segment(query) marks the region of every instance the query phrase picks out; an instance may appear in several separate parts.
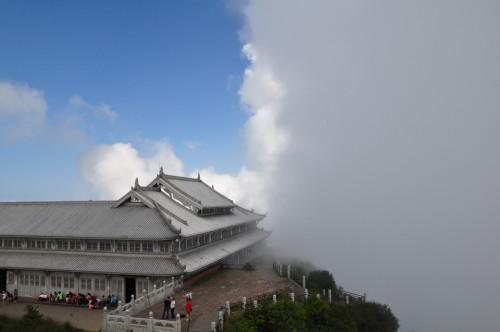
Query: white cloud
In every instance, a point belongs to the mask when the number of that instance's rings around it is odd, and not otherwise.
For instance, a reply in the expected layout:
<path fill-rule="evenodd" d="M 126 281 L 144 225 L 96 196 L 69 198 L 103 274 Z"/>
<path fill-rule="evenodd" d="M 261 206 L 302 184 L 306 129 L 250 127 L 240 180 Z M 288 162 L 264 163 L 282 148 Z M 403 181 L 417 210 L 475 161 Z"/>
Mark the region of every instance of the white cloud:
<path fill-rule="evenodd" d="M 193 171 L 189 176 L 194 178 L 199 173 L 203 181 L 209 185 L 214 185 L 214 189 L 240 205 L 248 209 L 255 209 L 257 212 L 262 213 L 267 212 L 270 204 L 269 197 L 266 193 L 266 182 L 262 179 L 262 175 L 254 171 L 250 171 L 243 167 L 236 176 L 234 176 L 227 174 L 220 174 L 210 167 L 203 169 Z"/>
<path fill-rule="evenodd" d="M 146 185 L 159 173 L 159 165 L 164 166 L 164 171 L 174 175 L 183 175 L 183 164 L 175 155 L 170 146 L 165 142 L 150 142 L 149 148 L 150 156 L 146 157 L 140 156 L 137 150 L 129 143 L 116 143 L 112 145 L 100 145 L 90 150 L 83 153 L 79 156 L 79 166 L 84 180 L 92 185 L 93 192 L 97 193 L 100 199 L 105 199 L 114 200 L 125 194 L 134 184 L 135 178 L 138 178 L 141 185 Z"/>
<path fill-rule="evenodd" d="M 199 147 L 200 145 L 200 143 L 196 141 L 186 141 L 184 142 L 186 146 L 187 147 L 192 150 L 193 150 Z"/>
<path fill-rule="evenodd" d="M 86 110 L 90 111 L 92 115 L 98 119 L 104 120 L 108 120 L 112 125 L 118 116 L 116 112 L 112 111 L 110 106 L 102 102 L 100 105 L 92 105 L 84 100 L 80 95 L 74 95 L 70 97 L 68 104 L 70 108 L 77 110 Z"/>
<path fill-rule="evenodd" d="M 0 81 L 0 118 L 1 138 L 4 140 L 14 140 L 34 137 L 38 135 L 42 132 L 45 125 L 45 120 L 46 112 L 48 108 L 42 91 L 31 88 L 25 84 L 19 84 L 6 81 Z"/>

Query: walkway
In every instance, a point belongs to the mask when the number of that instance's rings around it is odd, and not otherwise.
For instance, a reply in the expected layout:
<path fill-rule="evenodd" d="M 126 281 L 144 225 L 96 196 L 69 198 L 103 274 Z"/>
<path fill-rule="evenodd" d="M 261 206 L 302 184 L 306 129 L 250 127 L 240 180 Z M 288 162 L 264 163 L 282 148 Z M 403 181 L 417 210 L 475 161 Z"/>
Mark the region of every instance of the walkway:
<path fill-rule="evenodd" d="M 234 270 L 220 270 L 192 285 L 189 289 L 193 294 L 193 299 L 192 303 L 193 311 L 189 332 L 205 332 L 210 331 L 211 322 L 217 320 L 219 311 L 225 306 L 226 301 L 235 302 L 240 302 L 244 296 L 248 298 L 257 296 L 266 293 L 272 293 L 279 289 L 290 287 L 289 281 L 285 278 L 279 277 L 271 267 L 257 267 L 254 271 Z M 176 313 L 184 313 L 185 296 L 185 292 L 179 292 L 173 296 L 176 300 Z M 153 317 L 157 319 L 161 318 L 163 311 L 163 302 L 152 306 Z M 143 317 L 148 317 L 149 310 L 147 310 L 136 316 Z M 183 331 L 187 331 L 187 324 L 185 319 L 183 319 Z"/>

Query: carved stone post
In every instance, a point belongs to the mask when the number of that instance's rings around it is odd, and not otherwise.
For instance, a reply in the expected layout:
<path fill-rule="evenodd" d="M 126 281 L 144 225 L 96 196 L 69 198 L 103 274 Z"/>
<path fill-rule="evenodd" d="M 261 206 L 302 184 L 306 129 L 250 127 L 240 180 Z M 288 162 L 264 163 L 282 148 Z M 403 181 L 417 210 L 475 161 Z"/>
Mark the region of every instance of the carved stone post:
<path fill-rule="evenodd" d="M 106 305 L 103 309 L 103 325 L 102 330 L 103 332 L 107 331 L 107 308 Z"/>
<path fill-rule="evenodd" d="M 246 301 L 247 301 L 246 297 L 243 297 L 243 301 L 242 299 L 243 305 L 243 311 L 245 311 L 246 305 Z"/>
<path fill-rule="evenodd" d="M 346 295 L 346 304 L 349 304 L 349 297 L 350 296 Z"/>
<path fill-rule="evenodd" d="M 273 294 L 273 303 L 276 303 L 277 299 L 277 298 L 276 294 Z"/>
<path fill-rule="evenodd" d="M 150 310 L 149 314 L 149 318 L 147 322 L 147 326 L 148 332 L 153 332 L 153 314 Z"/>
<path fill-rule="evenodd" d="M 309 294 L 308 293 L 308 289 L 305 289 L 305 299 L 308 299 Z"/>
<path fill-rule="evenodd" d="M 330 304 L 332 301 L 332 292 L 330 288 L 328 291 L 328 297 Z"/>
<path fill-rule="evenodd" d="M 211 322 L 211 332 L 216 332 L 216 323 L 215 322 Z"/>
<path fill-rule="evenodd" d="M 133 293 L 131 296 L 131 300 L 132 314 L 135 314 L 135 297 Z"/>
<path fill-rule="evenodd" d="M 180 314 L 177 314 L 176 317 L 176 327 L 177 331 L 175 332 L 181 332 L 181 323 Z"/>
<path fill-rule="evenodd" d="M 306 289 L 304 288 L 306 288 L 306 284 L 305 275 L 303 275 L 302 278 L 302 288 Z"/>
<path fill-rule="evenodd" d="M 128 309 L 127 309 L 125 313 L 126 313 L 124 320 L 125 330 L 129 330 L 129 325 L 130 313 Z"/>
<path fill-rule="evenodd" d="M 295 298 L 295 294 L 293 292 L 289 295 L 291 295 L 291 301 L 294 302 Z"/>
<path fill-rule="evenodd" d="M 255 308 L 257 308 L 258 304 L 257 300 L 255 300 L 253 301 L 254 307 Z"/>
<path fill-rule="evenodd" d="M 219 321 L 221 325 L 221 330 L 223 331 L 224 322 L 223 317 L 223 312 L 221 311 L 219 311 Z"/>
<path fill-rule="evenodd" d="M 226 301 L 226 305 L 228 316 L 230 316 L 230 302 L 228 301 Z"/>

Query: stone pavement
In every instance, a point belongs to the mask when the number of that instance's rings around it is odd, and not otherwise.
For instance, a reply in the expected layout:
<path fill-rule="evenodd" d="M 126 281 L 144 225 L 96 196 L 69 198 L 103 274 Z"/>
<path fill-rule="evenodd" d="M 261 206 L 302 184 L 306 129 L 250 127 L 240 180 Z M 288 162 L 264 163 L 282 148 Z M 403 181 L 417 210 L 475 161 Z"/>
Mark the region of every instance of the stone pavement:
<path fill-rule="evenodd" d="M 192 308 L 193 308 L 192 319 L 190 323 L 189 332 L 205 332 L 210 331 L 212 321 L 218 320 L 218 311 L 224 308 L 226 301 L 235 302 L 240 302 L 244 296 L 248 299 L 266 293 L 272 293 L 279 289 L 283 289 L 291 286 L 286 278 L 280 278 L 271 267 L 256 267 L 254 271 L 234 270 L 220 270 L 190 286 L 187 290 L 193 293 Z M 181 291 L 174 295 L 176 302 L 176 313 L 184 313 L 185 297 L 186 291 Z M 160 319 L 163 312 L 163 302 L 152 306 L 153 316 L 156 319 Z M 139 317 L 148 317 L 149 309 L 137 315 Z M 183 331 L 187 331 L 187 321 L 183 319 Z"/>

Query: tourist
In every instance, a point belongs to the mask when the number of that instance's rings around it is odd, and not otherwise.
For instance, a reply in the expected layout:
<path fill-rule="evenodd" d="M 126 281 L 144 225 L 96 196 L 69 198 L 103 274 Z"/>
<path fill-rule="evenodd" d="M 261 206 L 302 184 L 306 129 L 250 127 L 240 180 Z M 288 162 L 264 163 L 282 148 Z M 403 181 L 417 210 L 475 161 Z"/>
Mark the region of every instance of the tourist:
<path fill-rule="evenodd" d="M 188 299 L 187 297 L 185 306 L 186 316 L 187 320 L 189 320 L 191 311 L 192 311 L 192 307 L 191 302 L 189 298 Z"/>
<path fill-rule="evenodd" d="M 18 294 L 17 289 L 15 289 L 13 294 L 13 298 L 14 304 L 17 304 Z"/>
<path fill-rule="evenodd" d="M 166 319 L 168 320 L 169 320 L 169 316 L 171 307 L 171 302 L 170 297 L 167 297 L 164 302 L 164 309 L 162 317 L 162 321 L 163 320 L 165 319 L 165 312 L 166 314 Z"/>
<path fill-rule="evenodd" d="M 2 295 L 3 306 L 6 306 L 7 294 L 5 290 L 4 292 L 3 290 Z"/>
<path fill-rule="evenodd" d="M 192 302 L 192 294 L 194 293 L 192 293 L 188 291 L 187 290 L 186 296 L 186 300 L 190 300 L 188 301 Z"/>
<path fill-rule="evenodd" d="M 175 313 L 174 315 L 175 307 L 175 301 L 174 297 L 171 297 L 171 319 L 175 319 Z"/>

